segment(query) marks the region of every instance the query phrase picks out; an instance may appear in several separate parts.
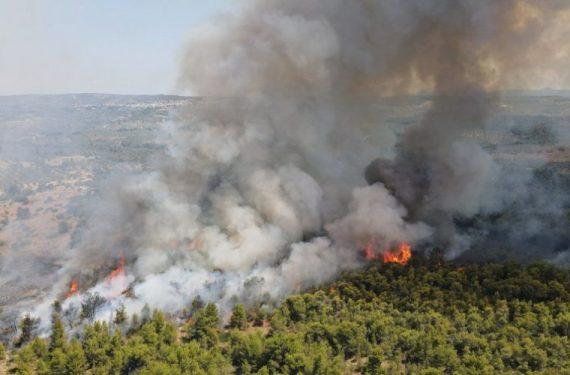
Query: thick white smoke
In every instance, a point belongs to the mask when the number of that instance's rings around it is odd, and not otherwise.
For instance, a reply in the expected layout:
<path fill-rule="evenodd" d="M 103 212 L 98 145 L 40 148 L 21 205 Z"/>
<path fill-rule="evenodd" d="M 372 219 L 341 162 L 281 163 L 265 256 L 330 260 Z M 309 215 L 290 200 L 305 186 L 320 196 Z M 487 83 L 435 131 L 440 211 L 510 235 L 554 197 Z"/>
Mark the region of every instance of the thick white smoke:
<path fill-rule="evenodd" d="M 459 252 L 469 243 L 456 233 L 451 218 L 455 213 L 468 217 L 498 208 L 503 199 L 492 192 L 501 172 L 490 157 L 477 145 L 457 142 L 462 132 L 483 127 L 495 100 L 487 91 L 515 81 L 542 45 L 541 36 L 549 17 L 554 20 L 562 11 L 563 3 L 516 0 L 416 0 L 412 1 L 384 0 L 269 0 L 248 2 L 243 11 L 193 32 L 186 49 L 180 83 L 197 95 L 208 97 L 188 110 L 187 122 L 169 127 L 169 158 L 154 172 L 126 181 L 102 215 L 94 215 L 91 233 L 61 271 L 61 282 L 46 298 L 40 312 L 65 289 L 71 276 L 90 275 L 95 281 L 102 266 L 124 254 L 127 262 L 128 297 L 105 291 L 103 280 L 92 289 L 113 298 L 111 308 L 122 302 L 133 312 L 145 303 L 170 311 L 180 311 L 197 295 L 229 308 L 236 298 L 246 302 L 273 301 L 289 293 L 330 280 L 341 272 L 363 265 L 362 247 L 372 239 L 381 251 L 403 241 L 416 245 L 433 238 Z M 395 136 L 374 113 L 374 98 L 422 89 L 435 90 L 435 99 L 425 118 L 395 145 Z M 526 62 L 514 58 L 525 55 Z"/>
<path fill-rule="evenodd" d="M 178 130 L 172 138 L 172 157 L 159 172 L 144 175 L 126 184 L 121 195 L 121 215 L 111 226 L 117 225 L 114 240 L 108 243 L 116 254 L 104 254 L 112 259 L 123 253 L 130 264 L 127 270 L 129 275 L 136 275 L 131 294 L 133 298 L 117 297 L 116 290 L 108 291 L 99 284 L 91 290 L 112 299 L 111 309 L 123 302 L 130 311 L 138 311 L 144 303 L 169 311 L 179 311 L 188 306 L 195 297 L 218 302 L 222 308 L 228 308 L 237 299 L 247 302 L 273 302 L 289 293 L 330 280 L 344 270 L 353 269 L 364 264 L 362 249 L 366 242 L 373 239 L 387 248 L 403 241 L 417 243 L 428 238 L 432 231 L 425 225 L 405 222 L 406 210 L 381 184 L 367 186 L 362 176 L 355 177 L 353 185 L 358 186 L 350 196 L 341 198 L 342 187 L 326 184 L 336 180 L 325 173 L 309 173 L 312 169 L 301 153 L 286 155 L 293 146 L 279 138 L 266 122 L 253 122 L 246 124 L 209 123 L 200 121 Z M 66 272 L 71 276 L 84 273 L 89 264 L 96 264 L 93 246 L 89 246 L 90 255 L 75 257 Z M 322 143 L 320 152 L 328 154 L 333 165 L 334 147 Z M 336 218 L 332 211 L 342 208 L 344 213 Z M 108 317 L 108 309 L 102 309 L 101 318 Z M 324 209 L 331 206 L 329 215 Z M 123 249 L 119 244 L 130 244 Z M 349 183 L 340 179 L 338 184 Z"/>

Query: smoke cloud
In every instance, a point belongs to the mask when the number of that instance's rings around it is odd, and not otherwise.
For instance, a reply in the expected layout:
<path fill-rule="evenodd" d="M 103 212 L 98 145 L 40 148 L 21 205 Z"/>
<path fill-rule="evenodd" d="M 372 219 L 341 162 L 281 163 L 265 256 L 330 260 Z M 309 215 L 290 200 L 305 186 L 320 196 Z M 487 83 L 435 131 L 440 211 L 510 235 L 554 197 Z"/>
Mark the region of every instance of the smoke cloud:
<path fill-rule="evenodd" d="M 565 1 L 485 0 L 418 0 L 404 2 L 395 0 L 266 0 L 249 2 L 239 14 L 225 16 L 197 31 L 190 37 L 183 60 L 180 86 L 206 98 L 188 109 L 187 122 L 168 127 L 169 155 L 154 172 L 125 181 L 92 221 L 89 234 L 60 271 L 61 279 L 36 311 L 41 312 L 66 288 L 72 274 L 94 280 L 94 290 L 111 297 L 98 273 L 102 266 L 122 255 L 126 258 L 128 278 L 120 280 L 121 287 L 130 287 L 129 295 L 111 298 L 110 309 L 123 302 L 130 311 L 137 311 L 144 303 L 173 312 L 182 310 L 197 296 L 218 303 L 227 310 L 235 300 L 270 303 L 287 294 L 331 280 L 341 272 L 365 265 L 362 249 L 371 240 L 380 252 L 405 241 L 416 247 L 442 246 L 450 257 L 458 256 L 468 249 L 498 240 L 490 231 L 488 218 L 509 208 L 512 217 L 520 217 L 521 209 L 539 191 L 511 190 L 524 176 L 509 176 L 482 147 L 461 137 L 467 132 L 485 128 L 502 89 L 531 85 L 542 75 L 553 75 L 563 52 L 544 62 L 558 27 L 564 27 L 569 7 Z M 421 121 L 398 136 L 375 114 L 375 99 L 423 91 L 433 92 L 429 109 Z M 560 196 L 533 217 L 561 212 L 564 198 Z M 503 236 L 515 237 L 512 222 L 501 226 Z M 568 51 L 568 44 L 558 44 L 561 51 Z M 76 302 L 74 297 L 66 301 L 66 307 Z M 466 221 L 475 229 L 463 230 Z"/>

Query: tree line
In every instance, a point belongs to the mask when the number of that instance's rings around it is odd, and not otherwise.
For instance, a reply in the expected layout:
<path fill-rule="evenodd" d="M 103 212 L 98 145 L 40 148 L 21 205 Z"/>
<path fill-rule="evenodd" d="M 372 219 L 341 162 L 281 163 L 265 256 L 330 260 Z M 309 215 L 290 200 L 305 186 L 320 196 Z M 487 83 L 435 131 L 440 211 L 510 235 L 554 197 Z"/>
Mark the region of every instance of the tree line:
<path fill-rule="evenodd" d="M 70 335 L 63 326 L 61 305 L 54 303 L 51 321 L 51 335 L 47 338 L 33 337 L 35 319 L 25 316 L 20 323 L 20 334 L 8 365 L 14 374 L 336 374 L 511 374 L 515 373 L 570 374 L 570 271 L 541 263 L 522 266 L 514 263 L 455 265 L 436 257 L 428 259 L 417 257 L 408 266 L 375 264 L 365 271 L 347 273 L 335 282 L 285 299 L 274 309 L 264 305 L 247 306 L 236 304 L 228 321 L 224 325 L 216 305 L 195 298 L 183 324 L 178 324 L 174 318 L 148 308 L 139 314 L 128 316 L 122 307 L 115 312 L 113 322 L 93 322 L 78 335 Z M 0 345 L 0 358 L 5 357 L 5 349 Z"/>

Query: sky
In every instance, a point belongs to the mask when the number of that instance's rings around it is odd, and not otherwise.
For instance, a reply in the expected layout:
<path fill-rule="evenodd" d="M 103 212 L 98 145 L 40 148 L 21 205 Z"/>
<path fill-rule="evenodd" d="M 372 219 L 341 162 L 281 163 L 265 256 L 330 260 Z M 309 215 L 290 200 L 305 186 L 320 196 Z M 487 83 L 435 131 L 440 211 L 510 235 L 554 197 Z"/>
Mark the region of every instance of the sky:
<path fill-rule="evenodd" d="M 0 95 L 27 94 L 94 93 L 135 94 L 177 94 L 176 83 L 185 39 L 202 23 L 206 23 L 220 12 L 235 10 L 237 2 L 230 0 L 0 0 Z M 545 33 L 547 40 L 542 44 L 552 46 L 543 67 L 537 66 L 540 75 L 535 88 L 570 88 L 570 71 L 567 67 L 570 60 L 570 49 L 568 43 L 570 16 L 568 11 L 567 18 L 560 18 L 561 25 L 553 24 L 551 33 Z"/>
<path fill-rule="evenodd" d="M 175 84 L 184 41 L 196 26 L 207 21 L 218 13 L 231 9 L 230 0 L 0 0 L 0 95 L 80 93 L 88 92 L 124 94 L 166 94 L 175 93 Z"/>

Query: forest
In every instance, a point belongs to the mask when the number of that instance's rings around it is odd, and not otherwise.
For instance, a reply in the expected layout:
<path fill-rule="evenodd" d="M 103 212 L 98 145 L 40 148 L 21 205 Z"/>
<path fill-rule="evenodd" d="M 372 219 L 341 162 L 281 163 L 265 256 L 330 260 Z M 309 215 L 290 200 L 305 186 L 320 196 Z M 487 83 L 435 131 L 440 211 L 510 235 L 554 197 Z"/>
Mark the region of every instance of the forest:
<path fill-rule="evenodd" d="M 415 256 L 408 265 L 375 263 L 365 270 L 345 274 L 335 282 L 286 298 L 274 309 L 267 305 L 246 306 L 236 303 L 230 316 L 224 320 L 216 305 L 196 298 L 184 313 L 184 320 L 147 308 L 131 317 L 121 307 L 110 322 L 89 322 L 89 312 L 84 312 L 85 327 L 80 334 L 71 334 L 64 328 L 60 303 L 54 302 L 51 320 L 51 332 L 46 338 L 34 337 L 34 319 L 26 315 L 20 322 L 20 333 L 15 342 L 0 344 L 0 359 L 9 373 L 18 374 L 312 374 L 570 374 L 570 271 L 544 263 L 522 265 L 512 262 L 461 265 L 445 261 L 437 252 L 428 257 Z"/>

